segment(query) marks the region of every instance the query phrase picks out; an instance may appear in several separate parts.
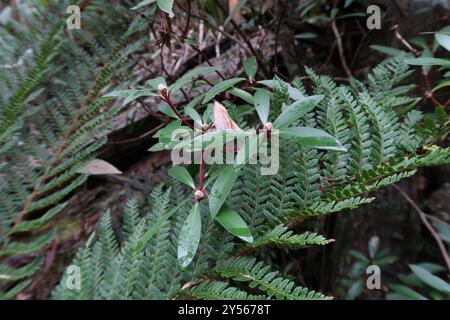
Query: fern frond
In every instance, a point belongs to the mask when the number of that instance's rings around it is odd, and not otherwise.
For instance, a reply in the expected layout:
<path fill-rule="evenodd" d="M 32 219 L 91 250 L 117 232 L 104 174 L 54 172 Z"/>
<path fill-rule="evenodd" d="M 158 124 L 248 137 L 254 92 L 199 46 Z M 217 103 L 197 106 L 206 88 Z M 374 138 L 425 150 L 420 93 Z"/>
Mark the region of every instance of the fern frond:
<path fill-rule="evenodd" d="M 267 297 L 263 295 L 251 295 L 246 292 L 234 287 L 229 286 L 229 284 L 225 282 L 204 280 L 198 285 L 190 288 L 182 294 L 198 299 L 207 300 L 267 300 Z"/>
<path fill-rule="evenodd" d="M 262 262 L 258 262 L 254 259 L 237 257 L 223 262 L 216 267 L 214 271 L 223 277 L 232 279 L 241 282 L 248 282 L 248 285 L 252 288 L 258 288 L 266 293 L 270 296 L 274 296 L 278 299 L 295 300 L 328 300 L 332 297 L 328 297 L 314 291 L 310 291 L 306 288 L 295 286 L 294 282 L 279 275 L 279 273 L 271 270 L 270 266 L 265 266 Z"/>
<path fill-rule="evenodd" d="M 253 248 L 257 248 L 266 246 L 270 246 L 288 248 L 305 248 L 312 245 L 325 245 L 335 240 L 328 240 L 324 237 L 315 233 L 311 232 L 307 232 L 300 234 L 295 234 L 291 231 L 288 231 L 287 227 L 283 225 L 278 225 L 268 232 L 262 236 L 258 238 L 252 243 L 246 246 L 247 249 Z"/>

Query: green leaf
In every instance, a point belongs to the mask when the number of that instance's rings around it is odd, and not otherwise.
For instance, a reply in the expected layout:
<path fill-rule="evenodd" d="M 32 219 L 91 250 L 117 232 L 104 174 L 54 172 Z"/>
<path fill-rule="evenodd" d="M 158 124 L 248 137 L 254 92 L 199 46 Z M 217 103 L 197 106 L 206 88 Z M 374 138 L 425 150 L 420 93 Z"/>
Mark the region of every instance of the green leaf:
<path fill-rule="evenodd" d="M 186 115 L 189 116 L 200 128 L 202 125 L 202 121 L 201 117 L 197 111 L 192 107 L 190 106 L 186 106 L 184 109 Z"/>
<path fill-rule="evenodd" d="M 424 48 L 421 54 L 421 58 L 433 58 L 433 54 L 427 47 L 425 48 Z M 430 71 L 432 67 L 433 66 L 424 66 L 423 68 L 426 74 L 427 72 L 427 75 Z"/>
<path fill-rule="evenodd" d="M 424 38 L 420 37 L 416 37 L 409 39 L 409 41 L 410 43 L 415 45 L 423 49 L 428 48 L 428 46 L 427 42 Z"/>
<path fill-rule="evenodd" d="M 445 81 L 439 84 L 435 87 L 434 87 L 432 91 L 434 92 L 439 90 L 445 87 L 446 87 L 450 86 L 450 80 L 446 80 L 448 81 Z"/>
<path fill-rule="evenodd" d="M 342 15 L 336 18 L 336 20 L 347 19 L 347 18 L 351 18 L 366 17 L 367 15 L 366 13 L 362 12 L 359 12 L 355 13 L 351 13 Z"/>
<path fill-rule="evenodd" d="M 235 159 L 235 163 L 234 165 L 235 167 L 239 167 L 239 166 L 247 163 L 250 159 L 254 159 L 256 156 L 257 151 L 258 153 L 258 145 L 250 141 L 250 139 L 258 139 L 258 138 L 255 131 L 255 135 L 250 135 L 245 139 L 243 145 L 242 143 L 241 148 L 236 155 Z"/>
<path fill-rule="evenodd" d="M 180 120 L 176 120 L 171 122 L 163 128 L 158 131 L 158 132 L 152 137 L 159 138 L 160 142 L 168 143 L 172 141 L 172 134 L 175 130 L 180 128 L 182 123 L 182 121 Z"/>
<path fill-rule="evenodd" d="M 344 8 L 346 8 L 350 6 L 353 2 L 355 0 L 345 0 Z"/>
<path fill-rule="evenodd" d="M 365 262 L 368 263 L 369 261 L 361 252 L 354 250 L 349 251 L 350 255 L 357 259 Z"/>
<path fill-rule="evenodd" d="M 174 83 L 170 88 L 170 92 L 176 92 L 186 85 L 191 82 L 196 78 L 202 75 L 208 74 L 217 70 L 217 68 L 213 67 L 200 67 L 188 72 L 185 74 Z"/>
<path fill-rule="evenodd" d="M 237 4 L 229 15 L 224 23 L 224 25 L 228 24 L 235 16 L 238 11 L 246 4 L 248 0 L 240 0 L 238 4 Z"/>
<path fill-rule="evenodd" d="M 357 297 L 363 292 L 363 288 L 364 284 L 362 280 L 358 280 L 352 284 L 349 288 L 347 292 L 347 299 L 349 300 L 353 300 Z"/>
<path fill-rule="evenodd" d="M 254 104 L 253 96 L 249 93 L 241 89 L 237 88 L 232 88 L 226 91 L 240 98 L 248 103 L 252 105 Z"/>
<path fill-rule="evenodd" d="M 210 103 L 211 104 L 208 104 L 204 112 L 203 113 L 202 117 L 203 123 L 208 123 L 208 124 L 212 122 L 212 117 L 214 110 L 214 104 Z"/>
<path fill-rule="evenodd" d="M 178 117 L 176 114 L 169 105 L 168 103 L 161 103 L 157 108 L 160 112 L 172 118 L 178 119 Z"/>
<path fill-rule="evenodd" d="M 410 265 L 410 267 L 414 274 L 422 281 L 426 284 L 432 287 L 441 292 L 448 294 L 450 293 L 450 284 L 438 277 L 434 275 L 427 270 L 417 265 Z"/>
<path fill-rule="evenodd" d="M 210 101 L 215 98 L 215 96 L 224 91 L 232 87 L 238 83 L 243 81 L 246 79 L 242 78 L 236 78 L 232 79 L 226 80 L 217 84 L 213 87 L 207 92 L 203 101 L 204 104 L 209 102 Z"/>
<path fill-rule="evenodd" d="M 249 243 L 253 243 L 253 238 L 252 234 L 244 220 L 232 209 L 224 205 L 217 214 L 216 218 L 219 223 L 228 231 L 242 240 Z"/>
<path fill-rule="evenodd" d="M 198 135 L 191 140 L 187 139 L 183 142 L 178 142 L 178 147 L 183 148 L 187 152 L 197 152 L 203 150 L 212 148 L 217 149 L 221 147 L 225 144 L 235 139 L 243 139 L 250 134 L 248 132 L 241 130 L 223 130 L 221 131 L 210 131 L 206 133 Z"/>
<path fill-rule="evenodd" d="M 141 97 L 146 96 L 156 96 L 153 90 L 147 89 L 132 89 L 128 90 L 119 90 L 111 92 L 103 96 L 103 98 L 126 98 L 123 103 L 123 105 L 125 105 Z"/>
<path fill-rule="evenodd" d="M 209 197 L 209 207 L 211 215 L 215 217 L 221 208 L 224 203 L 234 184 L 238 176 L 237 170 L 235 170 L 234 166 L 224 166 L 221 170 L 218 177 L 215 182 L 211 190 Z"/>
<path fill-rule="evenodd" d="M 427 298 L 413 290 L 403 285 L 399 285 L 393 284 L 388 286 L 398 294 L 399 294 L 406 298 L 404 299 L 419 300 L 428 300 Z"/>
<path fill-rule="evenodd" d="M 178 244 L 178 260 L 182 268 L 186 268 L 192 261 L 196 253 L 200 241 L 201 233 L 201 215 L 199 205 L 197 202 L 192 208 L 182 228 L 179 239 Z"/>
<path fill-rule="evenodd" d="M 367 269 L 368 266 L 366 262 L 362 261 L 356 261 L 352 266 L 349 273 L 351 277 L 359 277 L 365 273 Z"/>
<path fill-rule="evenodd" d="M 394 48 L 378 45 L 371 45 L 370 48 L 372 48 L 374 50 L 390 56 L 397 56 L 405 53 L 405 51 Z"/>
<path fill-rule="evenodd" d="M 379 241 L 380 241 L 379 237 L 375 236 L 369 240 L 368 247 L 369 255 L 371 259 L 374 259 L 378 251 L 379 247 Z"/>
<path fill-rule="evenodd" d="M 282 112 L 274 122 L 273 127 L 277 129 L 282 129 L 287 127 L 300 118 L 309 112 L 322 100 L 324 96 L 320 95 L 321 96 L 317 96 L 305 97 L 298 100 L 284 109 Z"/>
<path fill-rule="evenodd" d="M 450 36 L 447 31 L 450 31 L 450 26 L 447 26 L 439 32 L 435 34 L 435 38 L 438 43 L 448 51 L 450 52 Z"/>
<path fill-rule="evenodd" d="M 449 224 L 443 221 L 437 220 L 432 221 L 432 223 L 436 229 L 440 238 L 444 241 L 448 243 L 450 243 L 450 228 Z"/>
<path fill-rule="evenodd" d="M 187 104 L 185 108 L 191 107 L 192 108 L 196 107 L 201 101 L 203 99 L 204 95 L 205 94 L 200 94 L 195 97 Z"/>
<path fill-rule="evenodd" d="M 136 10 L 154 3 L 157 0 L 145 0 L 143 1 L 142 1 L 138 4 L 135 6 L 130 9 L 132 10 Z"/>
<path fill-rule="evenodd" d="M 443 59 L 437 58 L 415 58 L 413 59 L 405 59 L 405 63 L 412 65 L 426 66 L 430 66 L 435 65 L 442 66 L 448 68 L 450 68 L 450 60 Z"/>
<path fill-rule="evenodd" d="M 270 94 L 268 91 L 264 90 L 257 90 L 254 96 L 254 104 L 260 119 L 263 124 L 267 123 L 269 117 L 270 105 Z"/>
<path fill-rule="evenodd" d="M 153 79 L 148 80 L 146 84 L 152 88 L 152 89 L 157 90 L 159 85 L 162 84 L 166 86 L 167 86 L 166 80 L 162 77 L 158 77 Z"/>
<path fill-rule="evenodd" d="M 195 189 L 195 185 L 193 180 L 191 176 L 186 168 L 181 166 L 177 166 L 169 169 L 168 172 L 169 176 L 170 176 L 185 184 L 193 189 Z"/>
<path fill-rule="evenodd" d="M 301 92 L 301 91 L 291 85 L 287 83 L 284 83 L 287 87 L 290 98 L 294 100 L 298 100 L 304 98 L 304 96 Z M 258 83 L 262 84 L 272 89 L 276 87 L 281 85 L 280 81 L 276 79 L 272 79 L 274 80 L 266 80 L 258 81 Z"/>
<path fill-rule="evenodd" d="M 317 38 L 317 34 L 315 33 L 309 32 L 306 32 L 302 33 L 295 35 L 295 38 L 298 39 L 310 39 Z"/>
<path fill-rule="evenodd" d="M 442 272 L 446 270 L 446 268 L 440 265 L 435 263 L 424 262 L 417 264 L 421 267 L 427 270 L 432 273 L 437 273 Z"/>
<path fill-rule="evenodd" d="M 293 139 L 297 142 L 303 145 L 311 147 L 325 150 L 340 151 L 347 151 L 336 138 L 321 130 L 307 127 L 293 127 L 295 128 L 280 129 L 279 132 L 280 136 L 283 137 Z"/>
<path fill-rule="evenodd" d="M 249 79 L 254 79 L 255 76 L 257 71 L 258 66 L 256 57 L 255 56 L 251 56 L 253 57 L 250 57 L 243 62 L 243 66 L 246 74 Z"/>
<path fill-rule="evenodd" d="M 173 6 L 174 0 L 157 0 L 158 7 L 163 11 L 169 14 L 169 17 L 172 18 L 174 17 L 173 8 Z"/>
<path fill-rule="evenodd" d="M 176 120 L 171 122 L 166 126 L 158 131 L 153 137 L 155 138 L 159 138 L 159 143 L 150 148 L 148 151 L 152 151 L 169 150 L 178 145 L 181 141 L 172 141 L 172 136 L 175 130 L 182 129 L 180 128 L 186 129 L 186 135 L 190 135 L 187 127 L 182 127 L 181 124 L 182 124 L 181 120 Z M 184 137 L 187 139 L 190 137 Z"/>
<path fill-rule="evenodd" d="M 339 11 L 339 9 L 337 8 L 333 8 L 330 13 L 330 17 L 333 18 L 335 18 L 337 15 Z"/>

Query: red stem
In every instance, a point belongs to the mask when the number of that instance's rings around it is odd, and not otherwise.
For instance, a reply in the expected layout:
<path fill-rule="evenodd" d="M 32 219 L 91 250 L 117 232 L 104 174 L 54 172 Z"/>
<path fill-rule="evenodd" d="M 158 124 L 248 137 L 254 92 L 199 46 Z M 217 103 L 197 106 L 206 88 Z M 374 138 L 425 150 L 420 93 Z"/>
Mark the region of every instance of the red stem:
<path fill-rule="evenodd" d="M 171 109 L 172 109 L 179 119 L 191 129 L 194 130 L 194 127 L 188 122 L 187 121 L 178 111 L 175 107 L 168 93 L 164 94 L 163 93 L 163 97 L 166 102 L 167 102 Z"/>
<path fill-rule="evenodd" d="M 200 165 L 199 172 L 199 186 L 201 191 L 203 191 L 203 182 L 204 178 L 203 173 L 203 152 L 202 150 L 200 158 L 200 162 L 199 167 Z"/>

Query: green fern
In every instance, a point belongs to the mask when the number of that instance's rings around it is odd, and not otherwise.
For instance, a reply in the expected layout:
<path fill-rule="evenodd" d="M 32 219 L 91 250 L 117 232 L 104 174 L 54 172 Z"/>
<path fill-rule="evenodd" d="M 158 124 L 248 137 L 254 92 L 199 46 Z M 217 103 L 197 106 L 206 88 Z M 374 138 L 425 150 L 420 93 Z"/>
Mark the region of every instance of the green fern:
<path fill-rule="evenodd" d="M 2 42 L 2 57 L 1 64 L 10 65 L 23 58 L 23 65 L 17 65 L 17 76 L 12 76 L 13 72 L 0 73 L 0 87 L 8 89 L 0 91 L 0 175 L 6 177 L 0 181 L 0 268 L 6 274 L 0 284 L 0 294 L 8 297 L 16 294 L 18 289 L 24 288 L 16 282 L 31 275 L 31 270 L 36 271 L 41 259 L 39 252 L 55 238 L 57 231 L 46 226 L 51 223 L 52 218 L 64 209 L 63 200 L 87 180 L 87 176 L 78 174 L 78 170 L 86 165 L 105 144 L 109 121 L 122 110 L 120 106 L 98 96 L 120 74 L 131 67 L 124 63 L 130 55 L 141 46 L 143 37 L 141 33 L 148 23 L 142 17 L 132 18 L 125 7 L 105 5 L 104 1 L 91 1 L 90 5 L 100 9 L 87 11 L 86 21 L 96 21 L 95 25 L 85 24 L 82 30 L 72 30 L 69 38 L 65 27 L 65 19 L 61 14 L 68 7 L 68 1 L 47 1 L 47 7 L 36 4 L 34 8 L 38 14 L 27 16 L 28 30 L 16 23 L 0 31 Z M 36 257 L 29 266 L 20 264 L 16 273 L 9 263 L 8 257 L 31 255 Z M 29 47 L 33 53 L 25 57 L 17 57 L 20 48 Z M 105 32 L 99 37 L 97 24 L 104 25 Z M 4 46 L 8 55 L 3 56 L 3 39 L 11 40 Z M 48 26 L 46 21 L 57 21 L 53 26 Z M 24 233 L 33 235 L 21 240 Z M 14 32 L 23 36 L 11 37 Z M 121 17 L 114 21 L 111 17 Z"/>
<path fill-rule="evenodd" d="M 327 300 L 331 298 L 302 287 L 295 286 L 294 282 L 280 276 L 278 272 L 272 271 L 270 267 L 258 262 L 254 259 L 244 258 L 233 258 L 218 265 L 214 271 L 224 277 L 233 279 L 233 280 L 241 282 L 248 282 L 249 287 L 253 288 L 257 288 L 278 299 L 285 300 Z"/>

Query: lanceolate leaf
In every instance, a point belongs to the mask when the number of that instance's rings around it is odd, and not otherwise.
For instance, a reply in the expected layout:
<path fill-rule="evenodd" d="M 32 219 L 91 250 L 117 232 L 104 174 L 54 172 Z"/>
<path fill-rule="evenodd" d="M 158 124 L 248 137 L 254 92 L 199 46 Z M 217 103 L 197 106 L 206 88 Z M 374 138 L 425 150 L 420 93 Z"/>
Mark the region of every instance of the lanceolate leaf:
<path fill-rule="evenodd" d="M 237 88 L 232 88 L 226 91 L 228 92 L 235 96 L 240 98 L 248 103 L 252 105 L 254 104 L 253 96 L 249 93 L 241 89 Z"/>
<path fill-rule="evenodd" d="M 432 91 L 434 92 L 439 90 L 445 87 L 446 87 L 450 86 L 450 80 L 446 81 L 445 81 L 441 83 L 435 87 L 434 87 Z"/>
<path fill-rule="evenodd" d="M 405 54 L 405 51 L 394 48 L 378 45 L 374 44 L 376 45 L 371 45 L 370 48 L 379 52 L 383 53 L 387 55 L 393 56 L 397 56 L 403 54 Z"/>
<path fill-rule="evenodd" d="M 248 78 L 253 79 L 255 76 L 257 71 L 258 63 L 257 65 L 257 60 L 255 56 L 252 56 L 244 61 L 243 64 L 245 72 Z"/>
<path fill-rule="evenodd" d="M 394 293 L 400 294 L 402 297 L 402 299 L 406 299 L 421 300 L 428 300 L 427 298 L 417 292 L 412 289 L 402 285 L 397 285 L 393 284 L 388 286 L 396 292 Z"/>
<path fill-rule="evenodd" d="M 165 79 L 162 77 L 157 77 L 152 79 L 151 79 L 147 81 L 147 86 L 155 90 L 157 90 L 160 84 L 167 86 L 166 79 Z"/>
<path fill-rule="evenodd" d="M 192 208 L 185 222 L 181 231 L 178 243 L 178 259 L 181 266 L 183 268 L 187 267 L 192 261 L 196 253 L 200 239 L 201 235 L 201 215 L 199 205 L 197 202 Z"/>
<path fill-rule="evenodd" d="M 450 58 L 449 60 L 437 58 L 415 58 L 413 59 L 407 59 L 406 58 L 405 63 L 412 65 L 429 66 L 435 65 L 442 66 L 448 68 L 450 68 Z"/>
<path fill-rule="evenodd" d="M 178 147 L 183 149 L 188 152 L 195 152 L 211 148 L 212 149 L 216 149 L 220 148 L 225 144 L 235 139 L 243 139 L 249 134 L 242 130 L 223 130 L 221 131 L 212 131 L 205 134 L 201 134 L 190 140 L 187 138 L 185 142 L 177 144 Z"/>
<path fill-rule="evenodd" d="M 274 128 L 280 129 L 285 128 L 312 110 L 325 96 L 319 95 L 321 96 L 316 96 L 306 97 L 298 100 L 289 106 L 284 109 L 277 119 L 273 123 Z"/>
<path fill-rule="evenodd" d="M 199 114 L 192 106 L 186 106 L 184 110 L 185 110 L 186 115 L 190 117 L 196 124 L 197 126 L 201 127 L 203 123 L 203 122 L 200 115 Z"/>
<path fill-rule="evenodd" d="M 303 145 L 315 148 L 327 150 L 340 151 L 346 151 L 346 149 L 342 146 L 338 140 L 324 131 L 317 129 L 305 127 L 297 127 L 284 129 L 279 130 L 280 137 L 292 139 Z"/>
<path fill-rule="evenodd" d="M 233 210 L 227 206 L 225 204 L 218 213 L 216 217 L 217 221 L 228 231 L 241 239 L 246 242 L 251 243 L 253 242 L 253 238 L 252 234 L 244 220 Z"/>
<path fill-rule="evenodd" d="M 221 171 L 219 175 L 212 188 L 211 192 L 209 196 L 209 207 L 211 215 L 214 217 L 216 216 L 222 206 L 231 190 L 238 176 L 237 170 L 235 170 L 234 166 L 225 166 Z"/>
<path fill-rule="evenodd" d="M 160 9 L 165 12 L 168 13 L 170 18 L 174 18 L 173 7 L 174 0 L 157 0 L 157 3 Z"/>
<path fill-rule="evenodd" d="M 185 74 L 170 87 L 170 91 L 173 92 L 171 93 L 176 92 L 189 83 L 199 76 L 207 74 L 215 71 L 218 68 L 212 67 L 201 67 L 196 69 L 195 69 Z"/>
<path fill-rule="evenodd" d="M 450 52 L 450 34 L 447 32 L 450 31 L 450 26 L 448 26 L 443 29 L 439 33 L 435 34 L 435 38 L 438 43 L 448 51 Z"/>
<path fill-rule="evenodd" d="M 410 267 L 414 274 L 422 281 L 426 284 L 441 292 L 448 294 L 450 294 L 450 284 L 445 281 L 442 279 L 432 274 L 432 273 L 425 269 L 417 265 L 410 265 Z"/>
<path fill-rule="evenodd" d="M 224 91 L 232 87 L 238 83 L 243 81 L 246 79 L 242 78 L 233 78 L 235 79 L 231 79 L 223 81 L 217 84 L 213 87 L 207 92 L 203 101 L 204 104 L 207 103 L 212 100 L 215 96 Z"/>
<path fill-rule="evenodd" d="M 105 98 L 125 98 L 124 102 L 123 100 L 123 105 L 125 105 L 141 97 L 150 96 L 155 96 L 153 90 L 149 89 L 133 89 L 131 90 L 117 90 L 109 93 L 103 96 Z"/>
<path fill-rule="evenodd" d="M 287 83 L 285 84 L 287 87 L 290 98 L 296 100 L 303 98 L 304 96 L 301 92 L 301 91 L 291 85 Z M 262 84 L 272 89 L 280 85 L 281 83 L 279 80 L 275 79 L 271 80 L 266 80 L 258 81 L 258 83 Z"/>
<path fill-rule="evenodd" d="M 254 104 L 260 119 L 263 124 L 267 123 L 269 117 L 270 105 L 270 94 L 268 91 L 264 90 L 257 90 L 254 97 Z"/>
<path fill-rule="evenodd" d="M 178 167 L 173 167 L 168 170 L 168 174 L 172 177 L 187 185 L 193 189 L 195 189 L 195 185 L 193 180 L 187 169 L 185 167 L 177 166 Z"/>
<path fill-rule="evenodd" d="M 144 0 L 142 1 L 137 5 L 131 8 L 132 10 L 136 10 L 149 5 L 154 3 L 155 2 L 157 1 L 155 0 Z"/>
<path fill-rule="evenodd" d="M 172 118 L 178 119 L 178 116 L 176 114 L 170 107 L 167 103 L 160 103 L 162 104 L 158 105 L 158 110 L 162 113 Z"/>

